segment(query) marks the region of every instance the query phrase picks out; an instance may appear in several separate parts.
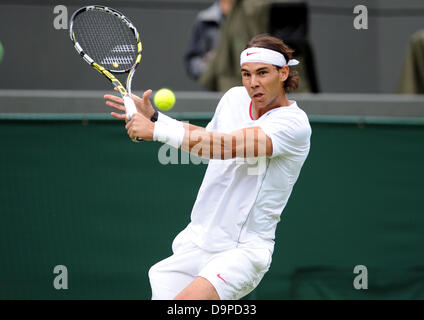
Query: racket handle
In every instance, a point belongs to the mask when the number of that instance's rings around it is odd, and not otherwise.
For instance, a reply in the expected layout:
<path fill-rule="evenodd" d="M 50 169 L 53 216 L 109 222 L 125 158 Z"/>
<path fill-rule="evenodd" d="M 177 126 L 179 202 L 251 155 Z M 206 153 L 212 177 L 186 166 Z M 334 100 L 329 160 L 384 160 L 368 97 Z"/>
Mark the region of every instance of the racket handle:
<path fill-rule="evenodd" d="M 137 113 L 137 109 L 135 104 L 131 97 L 129 95 L 125 95 L 123 99 L 126 110 L 126 116 L 129 121 L 132 118 L 133 114 Z"/>
<path fill-rule="evenodd" d="M 125 95 L 123 99 L 124 99 L 124 103 L 126 110 L 126 116 L 129 121 L 136 112 L 137 114 L 137 109 L 135 104 L 131 97 L 129 95 Z M 138 142 L 143 141 L 143 140 L 139 138 L 132 139 L 133 142 Z"/>

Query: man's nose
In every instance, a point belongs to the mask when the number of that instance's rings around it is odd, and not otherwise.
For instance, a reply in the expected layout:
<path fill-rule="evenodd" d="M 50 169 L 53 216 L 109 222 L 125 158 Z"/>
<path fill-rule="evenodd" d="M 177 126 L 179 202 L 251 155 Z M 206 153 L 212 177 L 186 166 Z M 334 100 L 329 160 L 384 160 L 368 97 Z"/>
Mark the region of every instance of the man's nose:
<path fill-rule="evenodd" d="M 258 78 L 254 75 L 251 76 L 250 86 L 253 88 L 257 87 L 259 85 L 257 79 Z"/>

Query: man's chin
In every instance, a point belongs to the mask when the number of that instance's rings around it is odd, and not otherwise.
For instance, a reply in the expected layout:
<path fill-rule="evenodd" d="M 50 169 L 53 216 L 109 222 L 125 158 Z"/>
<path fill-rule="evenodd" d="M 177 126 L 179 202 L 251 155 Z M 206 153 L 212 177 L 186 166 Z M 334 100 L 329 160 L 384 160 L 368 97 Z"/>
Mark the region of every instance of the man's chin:
<path fill-rule="evenodd" d="M 256 108 L 263 108 L 268 106 L 266 105 L 268 105 L 266 100 L 262 98 L 263 99 L 251 99 L 253 100 L 253 104 L 255 107 Z"/>

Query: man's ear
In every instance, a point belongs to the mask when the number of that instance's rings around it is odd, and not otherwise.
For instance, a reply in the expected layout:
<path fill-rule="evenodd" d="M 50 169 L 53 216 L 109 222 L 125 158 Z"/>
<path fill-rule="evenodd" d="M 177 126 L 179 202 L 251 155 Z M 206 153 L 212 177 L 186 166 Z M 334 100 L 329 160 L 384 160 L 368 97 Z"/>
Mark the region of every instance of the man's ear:
<path fill-rule="evenodd" d="M 289 67 L 286 65 L 282 67 L 281 68 L 279 71 L 280 75 L 280 79 L 282 82 L 286 81 L 289 75 Z"/>

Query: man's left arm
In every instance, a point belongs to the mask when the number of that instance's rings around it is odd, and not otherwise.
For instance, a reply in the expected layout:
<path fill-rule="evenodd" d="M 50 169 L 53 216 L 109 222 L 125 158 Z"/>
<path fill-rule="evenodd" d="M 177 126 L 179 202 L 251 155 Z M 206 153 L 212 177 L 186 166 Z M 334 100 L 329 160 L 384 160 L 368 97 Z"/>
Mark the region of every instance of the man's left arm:
<path fill-rule="evenodd" d="M 131 138 L 139 137 L 145 140 L 156 140 L 161 141 L 161 139 L 155 139 L 155 132 L 159 131 L 155 127 L 160 125 L 167 133 L 171 139 L 164 138 L 162 142 L 170 140 L 181 141 L 177 145 L 183 150 L 202 158 L 219 159 L 223 160 L 237 157 L 246 158 L 268 156 L 272 155 L 273 151 L 272 141 L 260 127 L 251 127 L 238 130 L 230 133 L 212 132 L 206 130 L 205 128 L 186 123 L 180 122 L 170 118 L 165 122 L 152 122 L 140 113 L 136 113 L 131 120 L 126 123 L 126 127 L 128 134 Z M 181 138 L 173 139 L 175 135 L 179 135 L 175 132 L 181 130 Z"/>
<path fill-rule="evenodd" d="M 199 127 L 187 125 L 185 134 L 181 149 L 191 153 L 199 157 L 213 159 L 221 159 L 223 160 L 237 157 L 246 158 L 268 156 L 272 155 L 273 148 L 271 140 L 260 127 L 252 127 L 246 128 L 229 133 L 209 132 Z"/>

